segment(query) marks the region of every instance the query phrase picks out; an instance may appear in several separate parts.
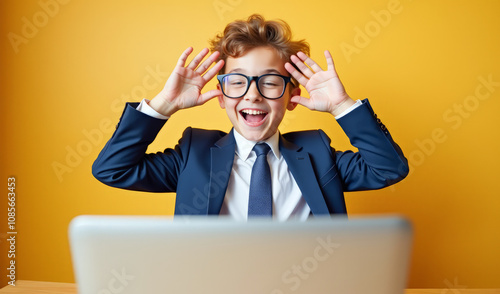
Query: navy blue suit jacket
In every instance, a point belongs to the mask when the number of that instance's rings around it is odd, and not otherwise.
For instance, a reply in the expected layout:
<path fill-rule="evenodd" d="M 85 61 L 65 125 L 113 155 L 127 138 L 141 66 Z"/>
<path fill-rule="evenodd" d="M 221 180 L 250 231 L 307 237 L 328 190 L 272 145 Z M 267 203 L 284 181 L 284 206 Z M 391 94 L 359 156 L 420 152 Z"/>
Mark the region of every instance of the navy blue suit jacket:
<path fill-rule="evenodd" d="M 228 134 L 221 131 L 187 128 L 175 148 L 152 154 L 146 154 L 147 147 L 155 138 L 166 121 L 151 117 L 136 110 L 138 103 L 130 103 L 126 107 L 115 132 L 99 155 L 92 167 L 93 175 L 102 182 L 113 187 L 152 192 L 176 192 L 175 215 L 204 215 L 219 214 L 225 194 L 235 155 L 235 140 L 232 131 Z M 401 180 L 408 174 L 408 163 L 400 148 L 393 140 L 390 134 L 374 113 L 368 101 L 364 100 L 362 105 L 337 121 L 350 139 L 352 145 L 358 148 L 358 152 L 347 151 L 343 152 L 335 151 L 330 145 L 330 138 L 321 130 L 304 131 L 281 134 L 279 148 L 313 215 L 338 214 L 346 214 L 346 208 L 343 192 L 384 188 Z"/>

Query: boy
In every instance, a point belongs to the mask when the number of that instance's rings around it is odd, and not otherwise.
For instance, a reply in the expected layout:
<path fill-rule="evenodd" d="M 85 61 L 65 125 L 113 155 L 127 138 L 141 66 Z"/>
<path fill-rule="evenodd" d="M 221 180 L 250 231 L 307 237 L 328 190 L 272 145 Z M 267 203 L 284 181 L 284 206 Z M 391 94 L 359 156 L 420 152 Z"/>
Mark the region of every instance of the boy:
<path fill-rule="evenodd" d="M 210 50 L 204 48 L 187 66 L 185 62 L 194 49 L 188 48 L 181 55 L 163 90 L 153 99 L 127 105 L 115 132 L 94 163 L 93 174 L 100 181 L 113 187 L 152 192 L 176 192 L 175 215 L 229 215 L 235 219 L 245 220 L 253 215 L 270 216 L 277 220 L 297 219 L 305 220 L 312 215 L 346 214 L 343 192 L 382 188 L 400 181 L 409 173 L 407 161 L 385 127 L 376 116 L 367 100 L 355 101 L 348 96 L 336 73 L 331 55 L 325 51 L 328 68 L 324 70 L 308 57 L 309 47 L 304 41 L 293 41 L 287 23 L 267 20 L 258 15 L 252 15 L 245 21 L 236 21 L 228 25 L 223 33 L 212 40 L 212 54 L 204 60 Z M 145 154 L 146 150 L 168 118 L 181 109 L 198 106 L 215 97 L 226 112 L 234 128 L 227 134 L 220 131 L 187 128 L 176 147 L 157 154 Z M 286 110 L 292 111 L 299 103 L 309 109 L 331 113 L 360 152 L 339 152 L 330 147 L 330 140 L 323 131 L 319 130 L 279 134 L 278 129 Z M 218 73 L 218 88 L 201 94 L 202 88 Z M 300 83 L 309 94 L 310 98 L 301 97 Z"/>

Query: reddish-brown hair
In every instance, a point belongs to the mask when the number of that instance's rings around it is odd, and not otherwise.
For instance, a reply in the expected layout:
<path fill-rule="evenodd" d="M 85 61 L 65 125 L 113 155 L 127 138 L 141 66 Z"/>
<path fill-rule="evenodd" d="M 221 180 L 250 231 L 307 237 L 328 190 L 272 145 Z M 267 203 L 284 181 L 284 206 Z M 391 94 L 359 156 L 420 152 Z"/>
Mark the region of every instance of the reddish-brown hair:
<path fill-rule="evenodd" d="M 308 55 L 310 54 L 309 44 L 304 40 L 292 41 L 292 33 L 289 25 L 285 22 L 281 20 L 266 21 L 263 16 L 257 14 L 253 14 L 246 20 L 237 20 L 228 24 L 222 34 L 218 34 L 214 39 L 210 40 L 211 52 L 220 51 L 220 58 L 225 61 L 229 57 L 235 58 L 243 55 L 250 50 L 257 47 L 273 47 L 284 62 L 290 62 L 290 56 L 300 51 Z M 294 86 L 298 85 L 297 81 L 292 78 Z M 224 66 L 219 73 L 223 74 L 225 70 Z"/>

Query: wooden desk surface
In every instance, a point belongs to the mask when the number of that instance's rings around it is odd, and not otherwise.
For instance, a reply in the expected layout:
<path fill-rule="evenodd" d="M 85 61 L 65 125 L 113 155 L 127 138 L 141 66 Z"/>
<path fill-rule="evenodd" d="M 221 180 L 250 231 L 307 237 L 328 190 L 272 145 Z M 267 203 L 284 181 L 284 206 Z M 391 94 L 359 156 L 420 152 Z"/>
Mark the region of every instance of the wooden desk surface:
<path fill-rule="evenodd" d="M 44 282 L 36 281 L 20 280 L 16 282 L 16 286 L 7 286 L 1 289 L 0 288 L 0 293 L 19 293 L 42 294 L 77 294 L 76 284 L 72 283 Z M 500 294 L 500 289 L 407 289 L 404 294 Z"/>
<path fill-rule="evenodd" d="M 72 283 L 46 282 L 35 281 L 21 280 L 16 281 L 16 286 L 11 286 L 9 285 L 1 289 L 0 288 L 0 293 L 22 293 L 45 294 L 49 293 L 54 294 L 77 294 L 76 284 Z"/>

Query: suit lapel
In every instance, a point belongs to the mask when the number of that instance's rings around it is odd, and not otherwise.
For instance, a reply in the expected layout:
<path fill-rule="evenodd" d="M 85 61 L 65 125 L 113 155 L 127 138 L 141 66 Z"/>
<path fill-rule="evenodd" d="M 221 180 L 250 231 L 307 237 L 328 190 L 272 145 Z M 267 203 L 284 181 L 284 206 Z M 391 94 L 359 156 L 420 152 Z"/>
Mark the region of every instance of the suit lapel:
<path fill-rule="evenodd" d="M 313 168 L 310 159 L 309 155 L 306 151 L 301 151 L 302 148 L 286 140 L 280 135 L 280 150 L 294 178 L 313 214 L 316 215 L 320 215 L 329 214 L 329 212 Z"/>
<path fill-rule="evenodd" d="M 235 153 L 235 141 L 233 131 L 232 129 L 228 134 L 215 143 L 215 147 L 211 147 L 211 164 L 210 179 L 208 199 L 208 214 L 219 214 L 225 195 L 233 165 Z"/>

